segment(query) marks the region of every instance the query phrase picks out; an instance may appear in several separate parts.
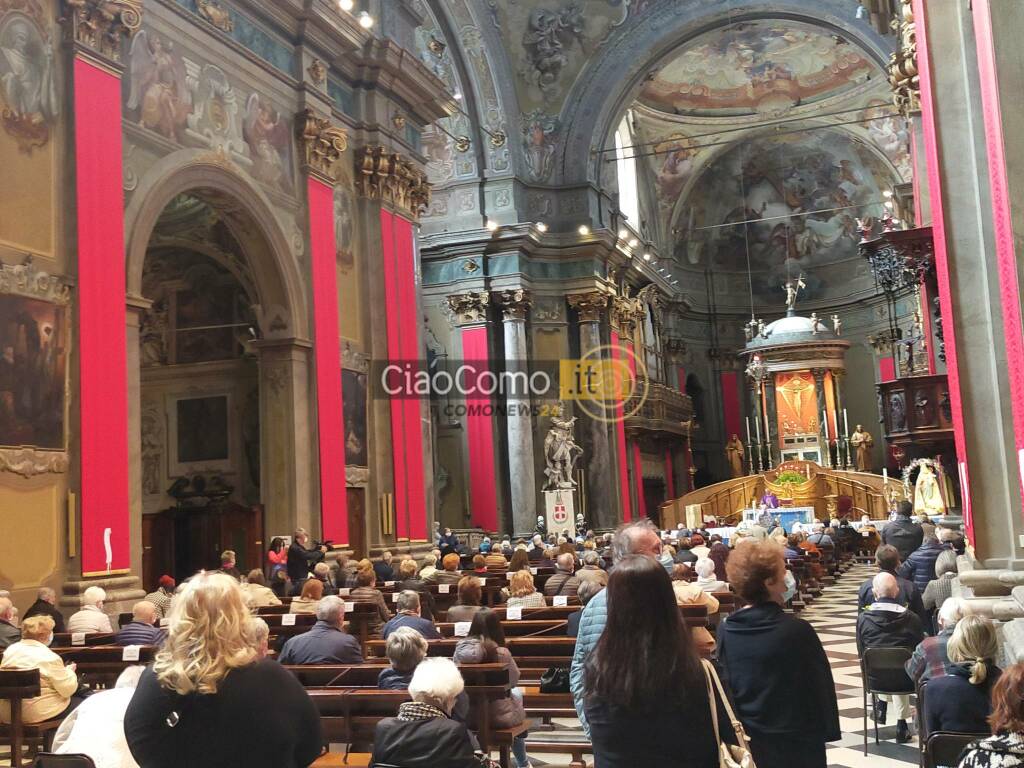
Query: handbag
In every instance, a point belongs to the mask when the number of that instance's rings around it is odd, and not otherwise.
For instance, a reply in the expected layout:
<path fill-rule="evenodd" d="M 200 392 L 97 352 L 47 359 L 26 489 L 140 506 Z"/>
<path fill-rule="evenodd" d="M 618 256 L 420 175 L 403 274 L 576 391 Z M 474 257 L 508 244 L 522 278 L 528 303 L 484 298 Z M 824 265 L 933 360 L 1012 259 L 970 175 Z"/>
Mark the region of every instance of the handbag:
<path fill-rule="evenodd" d="M 741 723 L 737 718 L 725 693 L 720 680 L 713 666 L 706 661 L 702 661 L 707 685 L 708 695 L 715 740 L 718 745 L 719 753 L 719 768 L 757 768 L 749 747 L 749 740 Z M 717 690 L 728 715 L 738 743 L 734 745 L 724 743 L 721 738 L 719 730 L 715 691 Z"/>
<path fill-rule="evenodd" d="M 541 676 L 539 689 L 540 693 L 570 693 L 570 673 L 569 669 L 562 667 L 549 667 Z"/>

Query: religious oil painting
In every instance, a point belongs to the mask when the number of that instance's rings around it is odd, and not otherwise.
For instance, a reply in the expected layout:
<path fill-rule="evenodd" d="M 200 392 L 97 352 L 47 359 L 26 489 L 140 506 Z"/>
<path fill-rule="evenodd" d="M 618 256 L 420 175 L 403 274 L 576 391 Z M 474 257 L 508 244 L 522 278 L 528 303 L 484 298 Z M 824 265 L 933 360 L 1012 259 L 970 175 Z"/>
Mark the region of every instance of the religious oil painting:
<path fill-rule="evenodd" d="M 368 466 L 367 433 L 367 373 L 342 368 L 343 410 L 345 437 L 345 456 L 346 466 Z"/>
<path fill-rule="evenodd" d="M 177 460 L 181 464 L 212 461 L 224 461 L 229 458 L 228 395 L 200 397 L 178 399 L 176 405 Z"/>
<path fill-rule="evenodd" d="M 187 120 L 192 111 L 191 95 L 186 86 L 186 69 L 182 58 L 172 42 L 159 34 L 143 29 L 134 36 L 130 47 L 128 82 L 129 91 L 126 111 L 128 118 L 172 141 L 181 143 Z"/>
<path fill-rule="evenodd" d="M 0 446 L 30 446 L 42 449 L 65 450 L 65 395 L 68 342 L 67 311 L 65 307 L 41 300 L 15 295 L 0 295 Z"/>

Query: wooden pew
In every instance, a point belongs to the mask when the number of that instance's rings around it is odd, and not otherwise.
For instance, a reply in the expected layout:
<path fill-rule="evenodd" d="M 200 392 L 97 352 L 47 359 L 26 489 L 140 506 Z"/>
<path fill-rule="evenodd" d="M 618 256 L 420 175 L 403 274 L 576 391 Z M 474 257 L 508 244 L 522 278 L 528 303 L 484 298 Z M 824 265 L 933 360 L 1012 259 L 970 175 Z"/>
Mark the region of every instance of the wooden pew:
<path fill-rule="evenodd" d="M 535 620 L 525 619 L 500 622 L 506 637 L 539 636 L 565 636 L 568 623 L 564 620 Z M 440 622 L 435 625 L 443 637 L 454 637 L 455 623 L 447 622 Z"/>
<path fill-rule="evenodd" d="M 124 647 L 116 646 L 89 646 L 91 647 L 50 648 L 61 657 L 65 664 L 76 663 L 79 680 L 92 686 L 112 687 L 121 673 L 129 666 L 146 665 L 153 661 L 158 650 L 156 646 L 139 646 L 139 660 L 124 660 Z"/>
<path fill-rule="evenodd" d="M 113 643 L 115 637 L 115 633 L 54 633 L 51 647 L 55 648 L 66 647 L 76 647 L 100 645 L 109 645 Z M 81 640 L 77 644 L 75 640 Z"/>
<path fill-rule="evenodd" d="M 7 725 L 0 725 L 0 743 L 11 747 L 11 766 L 28 765 L 22 761 L 22 747 L 28 746 L 32 754 L 47 746 L 61 722 L 59 718 L 36 724 L 26 725 L 23 721 L 22 702 L 40 695 L 41 691 L 39 669 L 31 670 L 0 670 L 0 699 L 9 703 L 11 712 L 11 723 Z"/>

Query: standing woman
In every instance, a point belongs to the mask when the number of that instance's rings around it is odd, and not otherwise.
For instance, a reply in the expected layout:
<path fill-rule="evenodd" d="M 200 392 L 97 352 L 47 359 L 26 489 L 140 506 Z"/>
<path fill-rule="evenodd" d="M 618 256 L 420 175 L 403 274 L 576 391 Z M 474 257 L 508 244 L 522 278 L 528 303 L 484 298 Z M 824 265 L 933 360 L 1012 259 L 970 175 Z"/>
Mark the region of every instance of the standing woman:
<path fill-rule="evenodd" d="M 230 765 L 251 768 L 305 768 L 321 754 L 324 741 L 319 713 L 299 681 L 276 661 L 258 658 L 252 624 L 239 584 L 227 574 L 201 573 L 191 578 L 174 601 L 169 617 L 168 636 L 151 667 L 143 673 L 124 717 L 124 733 L 135 762 L 147 768 L 223 768 Z"/>
<path fill-rule="evenodd" d="M 718 749 L 711 714 L 708 683 L 688 630 L 681 621 L 669 575 L 656 559 L 633 554 L 622 558 L 610 575 L 607 590 L 607 624 L 584 668 L 584 705 L 594 751 L 595 768 L 632 768 L 636 766 L 718 768 Z M 728 741 L 734 741 L 727 713 L 715 695 L 720 733 Z"/>
<path fill-rule="evenodd" d="M 269 581 L 272 586 L 280 581 L 287 582 L 287 560 L 288 552 L 281 537 L 274 537 L 271 541 L 267 554 L 267 559 L 269 563 Z"/>
<path fill-rule="evenodd" d="M 823 768 L 827 765 L 825 743 L 841 739 L 836 693 L 829 663 L 819 639 L 810 624 L 783 611 L 786 572 L 782 547 L 771 540 L 744 540 L 731 552 L 727 565 L 728 581 L 747 606 L 732 614 L 719 626 L 717 636 L 719 658 L 737 715 L 749 735 L 755 763 L 759 766 L 785 766 L 789 768 Z"/>

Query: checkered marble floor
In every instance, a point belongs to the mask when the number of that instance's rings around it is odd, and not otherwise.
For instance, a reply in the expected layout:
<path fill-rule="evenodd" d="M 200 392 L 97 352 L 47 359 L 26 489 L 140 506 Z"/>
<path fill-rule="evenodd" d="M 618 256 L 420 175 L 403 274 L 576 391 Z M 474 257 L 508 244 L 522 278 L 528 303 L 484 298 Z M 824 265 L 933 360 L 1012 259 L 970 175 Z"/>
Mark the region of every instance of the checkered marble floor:
<path fill-rule="evenodd" d="M 916 738 L 906 746 L 895 742 L 895 721 L 890 710 L 888 724 L 879 728 L 880 743 L 875 745 L 872 720 L 868 719 L 868 757 L 863 754 L 863 715 L 862 688 L 856 644 L 857 596 L 860 584 L 877 573 L 875 566 L 855 565 L 845 572 L 833 586 L 828 587 L 799 615 L 816 629 L 831 662 L 838 699 L 842 739 L 827 746 L 828 768 L 907 768 L 918 765 L 918 748 Z M 530 756 L 533 767 L 569 765 L 570 757 L 557 755 Z M 574 719 L 553 721 L 558 730 L 580 730 L 579 722 Z"/>

